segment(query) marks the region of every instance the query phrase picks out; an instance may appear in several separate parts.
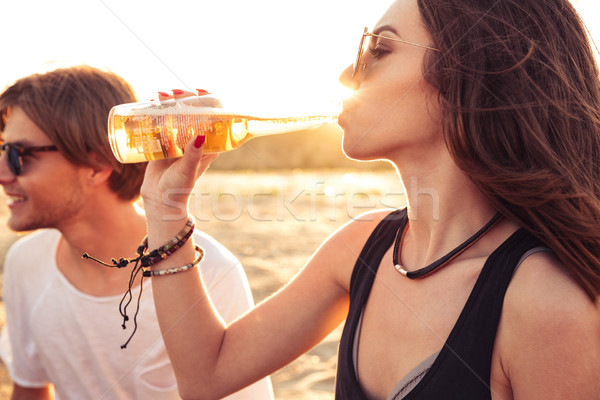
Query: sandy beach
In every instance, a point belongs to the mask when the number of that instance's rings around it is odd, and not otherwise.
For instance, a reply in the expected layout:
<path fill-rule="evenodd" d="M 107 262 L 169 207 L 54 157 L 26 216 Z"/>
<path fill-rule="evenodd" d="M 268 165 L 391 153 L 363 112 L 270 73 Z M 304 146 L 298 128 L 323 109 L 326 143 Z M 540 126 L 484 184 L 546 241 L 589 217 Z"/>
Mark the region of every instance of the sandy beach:
<path fill-rule="evenodd" d="M 225 245 L 241 260 L 250 281 L 255 301 L 259 302 L 279 288 L 295 274 L 323 240 L 337 228 L 362 213 L 374 209 L 400 207 L 404 204 L 403 189 L 391 169 L 374 172 L 368 171 L 313 170 L 308 171 L 290 169 L 274 172 L 231 172 L 212 170 L 203 177 L 192 198 L 191 209 L 200 227 Z M 323 342 L 289 365 L 272 375 L 276 399 L 291 400 L 302 399 L 321 400 L 333 398 L 337 348 L 341 327 L 337 327 Z M 5 228 L 6 207 L 0 207 L 0 255 L 3 263 L 5 251 L 18 236 Z M 0 368 L 0 399 L 9 399 L 11 384 L 3 364 Z M 0 318 L 4 323 L 3 309 Z"/>

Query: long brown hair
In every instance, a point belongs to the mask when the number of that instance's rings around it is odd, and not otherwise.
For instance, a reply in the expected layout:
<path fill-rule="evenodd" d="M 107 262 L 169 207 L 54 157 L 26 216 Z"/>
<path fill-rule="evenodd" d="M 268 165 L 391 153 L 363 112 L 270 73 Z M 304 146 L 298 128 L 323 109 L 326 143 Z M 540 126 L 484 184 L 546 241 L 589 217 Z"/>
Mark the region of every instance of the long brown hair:
<path fill-rule="evenodd" d="M 4 131 L 4 125 L 11 107 L 20 107 L 27 115 L 48 137 L 58 148 L 65 158 L 74 164 L 92 167 L 110 166 L 113 170 L 109 180 L 109 188 L 123 200 L 132 200 L 138 197 L 145 170 L 147 164 L 120 164 L 113 155 L 108 140 L 107 125 L 109 110 L 117 104 L 135 102 L 136 98 L 133 90 L 127 82 L 116 74 L 84 65 L 65 68 L 61 68 L 44 73 L 29 75 L 18 80 L 0 94 L 0 131 Z"/>
<path fill-rule="evenodd" d="M 581 19 L 568 0 L 418 0 L 421 16 L 434 44 L 442 52 L 429 54 L 424 66 L 426 79 L 439 91 L 443 128 L 447 145 L 457 164 L 477 185 L 502 213 L 526 228 L 551 248 L 593 300 L 600 294 L 600 76 L 592 47 Z"/>

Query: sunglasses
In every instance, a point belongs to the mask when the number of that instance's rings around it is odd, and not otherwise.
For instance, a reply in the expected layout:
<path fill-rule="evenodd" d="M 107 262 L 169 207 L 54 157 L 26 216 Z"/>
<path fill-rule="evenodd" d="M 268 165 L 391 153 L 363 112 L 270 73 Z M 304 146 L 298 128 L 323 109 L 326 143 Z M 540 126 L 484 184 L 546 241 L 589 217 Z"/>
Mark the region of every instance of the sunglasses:
<path fill-rule="evenodd" d="M 362 35 L 360 43 L 356 60 L 353 66 L 352 76 L 352 80 L 357 76 L 359 69 L 366 69 L 366 62 L 362 62 L 362 57 L 366 51 L 367 37 L 381 38 L 410 45 L 427 49 L 440 52 L 440 50 L 431 46 L 423 45 L 411 42 L 396 38 L 392 38 L 390 37 L 369 32 L 367 27 L 365 27 Z"/>
<path fill-rule="evenodd" d="M 3 143 L 0 139 L 0 157 L 5 158 L 11 172 L 16 176 L 21 174 L 23 167 L 22 157 L 30 155 L 37 152 L 59 151 L 57 147 L 53 145 L 30 147 L 26 147 L 12 143 Z"/>

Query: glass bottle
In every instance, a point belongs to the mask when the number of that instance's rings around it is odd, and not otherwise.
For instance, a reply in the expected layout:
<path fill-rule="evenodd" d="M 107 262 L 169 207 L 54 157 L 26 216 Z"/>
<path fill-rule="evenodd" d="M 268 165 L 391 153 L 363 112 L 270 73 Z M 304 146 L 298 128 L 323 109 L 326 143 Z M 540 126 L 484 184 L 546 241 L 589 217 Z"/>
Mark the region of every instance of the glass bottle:
<path fill-rule="evenodd" d="M 204 148 L 204 153 L 215 153 L 233 150 L 252 138 L 261 136 L 291 132 L 314 128 L 329 123 L 336 123 L 337 113 L 298 114 L 272 115 L 252 113 L 243 113 L 223 108 L 220 101 L 212 95 L 202 95 L 170 100 L 123 104 L 113 107 L 109 114 L 108 127 L 109 140 L 113 153 L 120 163 L 134 163 L 182 156 L 187 142 L 192 138 L 203 133 L 206 137 Z"/>

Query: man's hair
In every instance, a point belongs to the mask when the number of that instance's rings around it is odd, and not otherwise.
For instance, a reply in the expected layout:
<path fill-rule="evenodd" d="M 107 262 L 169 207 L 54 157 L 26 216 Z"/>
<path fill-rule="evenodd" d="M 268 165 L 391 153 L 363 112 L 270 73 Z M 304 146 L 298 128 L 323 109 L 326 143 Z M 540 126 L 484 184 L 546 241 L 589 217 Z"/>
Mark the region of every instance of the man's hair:
<path fill-rule="evenodd" d="M 120 164 L 113 155 L 108 141 L 107 122 L 110 109 L 117 104 L 136 102 L 136 97 L 130 85 L 118 75 L 88 66 L 67 67 L 40 74 L 34 74 L 20 79 L 5 90 L 0 96 L 0 131 L 3 131 L 12 107 L 20 107 L 25 113 L 49 138 L 67 160 L 76 165 L 98 168 L 110 166 L 113 170 L 109 180 L 109 187 L 122 200 L 133 200 L 138 198 L 141 185 L 147 163 L 133 164 Z"/>

